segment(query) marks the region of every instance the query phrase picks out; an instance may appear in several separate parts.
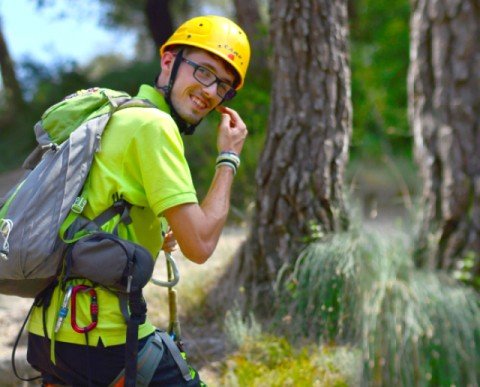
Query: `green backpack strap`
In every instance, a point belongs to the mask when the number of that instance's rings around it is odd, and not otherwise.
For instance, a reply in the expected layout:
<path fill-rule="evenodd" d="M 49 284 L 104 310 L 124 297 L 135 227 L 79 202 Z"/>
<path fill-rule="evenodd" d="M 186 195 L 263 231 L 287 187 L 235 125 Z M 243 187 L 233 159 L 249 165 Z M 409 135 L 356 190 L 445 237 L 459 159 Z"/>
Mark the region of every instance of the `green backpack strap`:
<path fill-rule="evenodd" d="M 62 224 L 59 231 L 60 238 L 66 243 L 72 243 L 87 235 L 93 231 L 97 230 L 104 224 L 118 214 L 118 209 L 115 208 L 115 203 L 109 208 L 92 221 L 85 222 L 85 218 L 80 216 L 87 202 L 88 192 L 90 185 L 90 180 L 88 176 L 81 194 L 77 197 L 71 208 L 71 210 Z M 157 108 L 156 106 L 146 99 L 133 98 L 126 94 L 114 92 L 108 89 L 104 89 L 100 91 L 109 101 L 109 109 L 108 113 L 110 116 L 117 111 L 132 107 Z M 120 219 L 119 223 L 129 224 Z M 105 114 L 104 109 L 99 114 Z M 126 202 L 129 210 L 131 206 Z M 89 223 L 92 227 L 87 226 Z"/>
<path fill-rule="evenodd" d="M 99 215 L 92 220 L 82 216 L 80 212 L 71 211 L 61 226 L 59 234 L 64 243 L 70 244 L 75 242 L 85 236 L 101 229 L 102 226 L 118 215 L 119 217 L 118 222 L 116 222 L 113 234 L 118 234 L 118 225 L 122 223 L 127 226 L 131 223 L 130 212 L 132 205 L 123 199 L 119 199 L 106 209 Z"/>

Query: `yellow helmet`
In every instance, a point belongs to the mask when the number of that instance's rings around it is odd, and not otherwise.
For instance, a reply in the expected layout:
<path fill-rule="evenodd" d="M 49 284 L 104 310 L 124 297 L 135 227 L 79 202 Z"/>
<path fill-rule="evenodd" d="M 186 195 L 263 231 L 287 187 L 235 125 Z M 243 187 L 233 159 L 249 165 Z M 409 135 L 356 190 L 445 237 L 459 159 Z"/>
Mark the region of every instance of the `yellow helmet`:
<path fill-rule="evenodd" d="M 250 58 L 250 46 L 245 32 L 236 24 L 225 17 L 209 15 L 211 16 L 201 16 L 193 18 L 187 21 L 180 26 L 160 49 L 160 54 L 162 56 L 167 47 L 175 45 L 185 45 L 197 47 L 205 50 L 221 58 L 231 65 L 236 71 L 239 77 L 239 81 L 235 88 L 240 89 L 243 85 L 247 70 Z"/>

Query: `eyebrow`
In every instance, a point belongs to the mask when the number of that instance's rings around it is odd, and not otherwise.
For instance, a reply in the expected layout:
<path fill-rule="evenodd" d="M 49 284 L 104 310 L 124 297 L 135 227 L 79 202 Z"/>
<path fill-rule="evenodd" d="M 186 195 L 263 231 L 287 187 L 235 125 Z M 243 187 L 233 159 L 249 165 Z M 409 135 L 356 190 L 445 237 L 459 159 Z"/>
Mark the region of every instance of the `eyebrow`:
<path fill-rule="evenodd" d="M 222 81 L 232 86 L 235 80 L 231 80 L 218 76 L 218 73 L 216 72 L 216 68 L 213 67 L 210 63 L 202 62 L 197 62 L 199 65 L 211 71 Z"/>

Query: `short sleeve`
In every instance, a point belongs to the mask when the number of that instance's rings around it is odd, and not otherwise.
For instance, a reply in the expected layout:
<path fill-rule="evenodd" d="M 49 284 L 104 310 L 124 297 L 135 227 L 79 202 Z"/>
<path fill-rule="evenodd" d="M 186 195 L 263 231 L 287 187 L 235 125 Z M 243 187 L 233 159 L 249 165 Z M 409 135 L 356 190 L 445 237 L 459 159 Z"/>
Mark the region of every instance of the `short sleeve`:
<path fill-rule="evenodd" d="M 198 203 L 197 195 L 194 188 L 190 171 L 184 153 L 183 141 L 173 120 L 166 114 L 156 110 L 156 114 L 149 115 L 148 119 L 142 120 L 142 124 L 136 128 L 129 145 L 128 154 L 132 156 L 124 159 L 126 170 L 137 176 L 144 190 L 149 206 L 157 216 L 167 209 L 184 203 Z"/>

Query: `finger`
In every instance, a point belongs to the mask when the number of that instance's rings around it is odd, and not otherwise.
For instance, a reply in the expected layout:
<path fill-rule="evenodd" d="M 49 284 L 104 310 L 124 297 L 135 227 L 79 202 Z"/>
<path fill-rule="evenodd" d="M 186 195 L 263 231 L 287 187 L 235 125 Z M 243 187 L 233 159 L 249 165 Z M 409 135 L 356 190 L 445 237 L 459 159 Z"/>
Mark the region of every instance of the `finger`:
<path fill-rule="evenodd" d="M 166 243 L 162 246 L 162 250 L 167 251 L 165 252 L 170 252 L 176 250 L 177 244 L 175 241 L 173 242 Z"/>
<path fill-rule="evenodd" d="M 231 119 L 230 115 L 223 113 L 221 115 L 221 120 L 219 126 L 222 127 L 227 127 L 231 125 Z"/>
<path fill-rule="evenodd" d="M 235 110 L 227 108 L 229 110 L 224 112 L 230 116 L 230 123 L 231 127 L 240 127 L 238 128 L 245 127 L 246 129 L 246 126 L 244 122 L 240 116 Z"/>
<path fill-rule="evenodd" d="M 221 113 L 229 114 L 232 118 L 237 120 L 239 119 L 241 120 L 239 115 L 236 110 L 233 109 L 225 106 L 222 106 Z"/>

